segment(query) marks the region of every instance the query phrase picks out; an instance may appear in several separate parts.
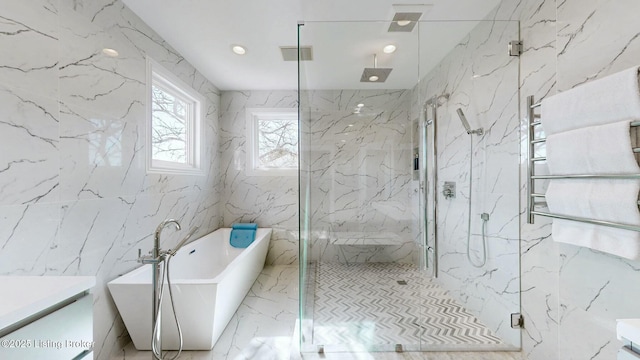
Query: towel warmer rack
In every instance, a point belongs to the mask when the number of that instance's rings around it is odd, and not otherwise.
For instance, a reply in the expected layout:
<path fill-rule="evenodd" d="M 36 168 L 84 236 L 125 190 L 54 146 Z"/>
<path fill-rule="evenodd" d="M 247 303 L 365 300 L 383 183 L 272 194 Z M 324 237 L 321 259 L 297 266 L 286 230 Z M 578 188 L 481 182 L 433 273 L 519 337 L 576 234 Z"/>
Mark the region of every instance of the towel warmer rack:
<path fill-rule="evenodd" d="M 536 114 L 535 110 L 540 107 L 541 103 L 534 103 L 534 96 L 527 96 L 527 136 L 528 140 L 527 153 L 527 218 L 529 224 L 534 224 L 534 216 L 536 215 L 565 220 L 575 221 L 604 226 L 640 232 L 640 226 L 631 225 L 600 220 L 573 216 L 550 213 L 536 210 L 536 205 L 543 205 L 547 203 L 543 202 L 536 202 L 534 198 L 542 198 L 546 195 L 535 192 L 535 181 L 542 179 L 588 179 L 592 178 L 611 179 L 640 179 L 640 174 L 603 174 L 549 175 L 535 175 L 535 164 L 546 160 L 545 156 L 535 157 L 535 146 L 546 142 L 546 138 L 536 138 L 534 129 L 541 125 L 540 114 Z M 640 127 L 640 121 L 635 121 L 630 124 L 631 127 Z M 633 153 L 640 153 L 640 148 L 633 148 Z"/>

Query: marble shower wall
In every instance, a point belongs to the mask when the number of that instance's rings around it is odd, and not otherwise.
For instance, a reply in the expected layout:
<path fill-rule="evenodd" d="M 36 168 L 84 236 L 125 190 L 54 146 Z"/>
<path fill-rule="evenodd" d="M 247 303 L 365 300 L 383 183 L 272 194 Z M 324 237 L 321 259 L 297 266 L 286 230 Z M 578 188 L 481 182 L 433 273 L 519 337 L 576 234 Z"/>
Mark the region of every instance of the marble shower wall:
<path fill-rule="evenodd" d="M 311 252 L 311 260 L 352 262 L 373 261 L 410 261 L 413 247 L 409 192 L 411 157 L 411 130 L 408 120 L 409 95 L 407 91 L 384 91 L 314 90 L 306 93 L 304 113 L 309 115 L 309 139 L 303 143 L 310 169 L 310 174 Z M 261 226 L 274 227 L 267 263 L 273 264 L 291 264 L 297 262 L 298 248 L 297 233 L 298 227 L 298 181 L 296 177 L 276 176 L 245 176 L 245 112 L 247 108 L 297 108 L 297 91 L 228 91 L 221 94 L 221 147 L 224 225 L 240 221 L 255 221 Z M 384 231 L 396 237 L 397 244 L 380 246 L 340 245 L 332 244 L 334 238 L 345 239 L 344 232 L 378 234 Z M 359 115 L 353 113 L 359 103 L 366 104 Z"/>
<path fill-rule="evenodd" d="M 640 311 L 633 300 L 640 297 L 640 292 L 632 285 L 640 281 L 640 263 L 569 245 L 555 243 L 551 237 L 551 220 L 538 216 L 534 224 L 528 224 L 524 215 L 526 200 L 525 182 L 510 178 L 514 173 L 510 170 L 499 175 L 509 177 L 507 185 L 511 190 L 512 184 L 520 184 L 519 213 L 520 231 L 521 303 L 525 324 L 522 334 L 522 348 L 530 360 L 564 359 L 613 359 L 621 343 L 615 338 L 615 318 L 640 318 Z M 492 17 L 520 21 L 520 37 L 524 43 L 524 51 L 520 58 L 519 94 L 520 144 L 519 179 L 525 179 L 526 129 L 524 122 L 526 97 L 533 94 L 537 101 L 588 81 L 614 73 L 638 64 L 640 56 L 640 33 L 635 16 L 640 10 L 640 3 L 632 0 L 562 0 L 503 0 L 496 9 Z M 452 63 L 445 61 L 440 64 L 442 68 L 461 69 L 454 58 Z M 425 100 L 424 92 L 414 96 L 413 110 Z M 450 118 L 455 108 L 441 111 Z M 459 89 L 455 81 L 447 91 Z M 437 88 L 430 93 L 427 83 L 427 95 L 438 94 Z M 474 127 L 473 117 L 465 110 Z M 455 118 L 451 126 L 460 126 Z M 485 146 L 479 140 L 477 147 Z M 465 105 L 469 102 L 463 100 L 460 104 Z M 465 149 L 461 142 L 459 149 Z"/>
<path fill-rule="evenodd" d="M 3 1 L 0 7 L 0 133 L 2 150 L 0 154 L 0 275 L 92 275 L 97 277 L 97 286 L 93 289 L 95 359 L 109 359 L 129 340 L 124 327 L 106 287 L 106 282 L 140 265 L 136 262 L 138 247 L 146 252 L 152 248 L 152 234 L 158 224 L 167 217 L 179 218 L 185 230 L 199 225 L 199 234 L 204 234 L 221 226 L 219 172 L 218 141 L 219 91 L 119 1 L 32 0 L 26 1 Z M 145 102 L 146 72 L 145 55 L 149 55 L 206 97 L 205 140 L 204 165 L 206 176 L 155 175 L 145 174 Z M 186 232 L 164 231 L 163 246 L 170 247 Z M 116 58 L 107 57 L 100 52 L 105 47 L 117 49 L 120 55 Z"/>
<path fill-rule="evenodd" d="M 411 199 L 412 189 L 411 185 L 413 153 L 412 128 L 409 118 L 410 90 L 336 90 L 332 91 L 310 91 L 308 95 L 309 109 L 302 110 L 309 115 L 308 143 L 308 156 L 310 176 L 311 261 L 351 263 L 366 262 L 413 262 L 413 257 L 415 230 Z"/>
<path fill-rule="evenodd" d="M 273 231 L 267 258 L 267 264 L 287 265 L 296 263 L 298 258 L 298 243 L 297 236 L 298 224 L 298 180 L 296 176 L 247 176 L 245 171 L 246 117 L 246 108 L 273 108 L 296 109 L 298 98 L 297 91 L 226 91 L 221 93 L 220 130 L 220 143 L 221 167 L 219 171 L 224 189 L 223 198 L 223 225 L 228 226 L 236 222 L 255 222 L 261 227 L 272 227 Z"/>
<path fill-rule="evenodd" d="M 507 41 L 518 39 L 518 24 L 514 21 L 486 21 L 480 23 L 432 70 L 422 78 L 413 95 L 413 116 L 417 117 L 427 99 L 447 93 L 450 98 L 437 108 L 438 183 L 436 184 L 438 197 L 438 280 L 464 307 L 475 315 L 507 344 L 516 347 L 520 345 L 520 331 L 511 329 L 509 321 L 511 313 L 519 312 L 519 179 L 518 174 L 519 164 L 518 59 L 508 55 L 505 50 Z M 467 222 L 469 218 L 468 203 L 471 195 L 471 257 L 475 264 L 481 264 L 483 255 L 481 213 L 489 213 L 489 220 L 486 225 L 486 242 L 487 256 L 486 265 L 475 268 L 467 258 Z M 463 109 L 472 129 L 483 127 L 484 135 L 468 135 L 456 113 L 457 108 Z M 457 197 L 446 200 L 441 194 L 445 180 L 456 182 Z"/>
<path fill-rule="evenodd" d="M 627 260 L 587 249 L 554 242 L 551 236 L 551 220 L 537 216 L 534 224 L 528 224 L 524 215 L 526 200 L 524 184 L 522 180 L 520 219 L 521 226 L 522 308 L 525 319 L 525 327 L 522 334 L 524 351 L 530 360 L 563 359 L 614 359 L 621 344 L 615 337 L 615 318 L 640 318 L 640 310 L 636 305 L 640 292 L 634 284 L 640 283 L 640 262 Z M 520 58 L 520 117 L 524 119 L 527 95 L 534 95 L 537 101 L 591 80 L 623 70 L 640 63 L 640 33 L 636 17 L 640 10 L 640 2 L 633 0 L 504 0 L 497 9 L 497 17 L 508 17 L 521 22 L 521 37 L 524 43 L 524 52 Z M 526 148 L 524 121 L 521 126 L 523 137 L 521 143 L 523 155 Z M 520 169 L 521 179 L 526 179 L 526 168 L 523 164 Z"/>

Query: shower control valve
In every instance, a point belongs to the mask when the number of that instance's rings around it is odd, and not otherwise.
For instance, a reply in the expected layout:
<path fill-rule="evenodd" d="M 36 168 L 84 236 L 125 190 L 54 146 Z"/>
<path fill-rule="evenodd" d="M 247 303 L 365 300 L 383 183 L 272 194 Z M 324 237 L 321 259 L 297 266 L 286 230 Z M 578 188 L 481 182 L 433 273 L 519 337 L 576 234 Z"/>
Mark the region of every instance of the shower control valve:
<path fill-rule="evenodd" d="M 449 199 L 457 197 L 456 196 L 456 183 L 454 182 L 444 182 L 442 193 L 445 198 L 445 199 Z"/>

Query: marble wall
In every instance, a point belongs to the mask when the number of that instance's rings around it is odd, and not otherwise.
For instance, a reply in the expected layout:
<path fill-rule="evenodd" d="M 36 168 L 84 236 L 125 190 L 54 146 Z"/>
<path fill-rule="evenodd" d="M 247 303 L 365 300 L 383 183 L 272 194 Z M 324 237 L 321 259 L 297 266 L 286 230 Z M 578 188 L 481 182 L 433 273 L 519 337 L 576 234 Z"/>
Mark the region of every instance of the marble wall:
<path fill-rule="evenodd" d="M 139 247 L 145 252 L 151 249 L 155 227 L 166 217 L 179 218 L 185 230 L 199 225 L 199 234 L 204 234 L 221 226 L 219 172 L 218 140 L 219 91 L 119 1 L 35 0 L 31 1 L 3 1 L 0 8 L 0 168 L 0 275 L 91 275 L 97 277 L 97 285 L 93 290 L 95 359 L 109 359 L 129 338 L 106 287 L 106 282 L 140 265 L 136 261 Z M 146 54 L 152 57 L 206 97 L 204 130 L 205 149 L 202 161 L 206 176 L 192 176 L 146 174 L 145 155 Z M 186 230 L 178 233 L 166 230 L 163 235 L 163 247 L 171 247 Z M 101 51 L 108 47 L 120 52 L 117 58 L 106 57 Z"/>
<path fill-rule="evenodd" d="M 247 108 L 279 108 L 296 109 L 298 98 L 297 91 L 226 91 L 221 93 L 220 127 L 220 143 L 221 165 L 219 172 L 224 190 L 222 197 L 223 225 L 228 226 L 236 222 L 255 222 L 261 227 L 272 227 L 273 231 L 266 264 L 288 265 L 296 263 L 298 258 L 298 243 L 297 236 L 298 224 L 298 180 L 296 176 L 247 176 L 245 169 L 245 148 L 246 138 L 245 127 L 246 123 L 245 116 Z"/>
<path fill-rule="evenodd" d="M 504 0 L 491 15 L 496 19 L 509 19 L 520 21 L 520 37 L 524 43 L 524 52 L 519 59 L 519 93 L 511 87 L 500 90 L 495 85 L 501 80 L 491 68 L 491 52 L 504 57 L 506 42 L 518 36 L 500 38 L 498 48 L 488 49 L 463 41 L 457 58 L 440 63 L 440 77 L 432 87 L 423 81 L 421 91 L 414 91 L 411 117 L 426 98 L 443 90 L 454 94 L 442 116 L 446 120 L 446 138 L 457 145 L 449 147 L 450 158 L 446 159 L 443 174 L 453 178 L 459 174 L 460 199 L 443 204 L 451 230 L 447 235 L 455 242 L 446 253 L 461 262 L 465 255 L 462 216 L 468 196 L 467 183 L 468 139 L 455 115 L 455 108 L 462 107 L 473 126 L 482 126 L 490 130 L 488 137 L 476 138 L 474 156 L 478 163 L 474 169 L 480 188 L 471 195 L 481 200 L 477 203 L 501 205 L 471 209 L 474 216 L 473 231 L 476 242 L 479 226 L 477 215 L 490 209 L 489 265 L 494 267 L 487 273 L 477 273 L 479 279 L 493 279 L 493 269 L 502 269 L 492 256 L 501 248 L 512 259 L 514 254 L 507 246 L 513 246 L 519 236 L 521 304 L 526 323 L 522 333 L 522 347 L 529 359 L 612 359 L 621 344 L 615 338 L 615 318 L 640 316 L 634 300 L 640 296 L 633 285 L 640 279 L 640 264 L 608 255 L 568 245 L 555 243 L 550 236 L 550 220 L 538 217 L 534 225 L 528 224 L 524 215 L 526 200 L 524 188 L 526 173 L 523 156 L 525 148 L 523 119 L 525 115 L 526 96 L 534 95 L 538 100 L 583 83 L 636 65 L 640 54 L 640 34 L 635 16 L 640 9 L 640 3 L 634 0 Z M 472 308 L 481 309 L 483 302 L 471 295 L 472 287 L 467 276 L 474 274 L 474 269 L 457 269 L 443 260 L 451 281 L 464 283 L 459 292 Z M 513 274 L 505 273 L 497 277 L 504 286 L 492 295 L 510 291 L 518 281 Z M 484 55 L 486 67 L 467 66 L 464 61 L 477 52 Z M 479 31 L 480 36 L 495 39 L 502 31 L 491 34 L 493 28 Z M 495 290 L 488 282 L 480 280 L 477 286 L 484 290 Z M 501 121 L 492 120 L 492 111 L 509 110 L 498 117 Z M 230 221 L 241 216 L 225 209 Z M 501 169 L 504 164 L 508 169 L 496 173 L 481 169 Z M 507 210 L 504 214 L 521 214 L 514 218 L 496 213 Z M 498 106 L 487 106 L 496 98 Z M 519 105 L 519 111 L 512 111 L 514 104 Z M 502 65 L 513 66 L 513 59 Z M 487 100 L 487 94 L 499 95 Z M 242 93 L 249 99 L 253 93 Z M 473 75 L 486 75 L 472 80 Z M 293 244 L 287 247 L 295 252 Z"/>
<path fill-rule="evenodd" d="M 524 350 L 530 360 L 555 359 L 613 359 L 621 344 L 615 337 L 615 318 L 640 318 L 640 309 L 635 305 L 640 294 L 635 285 L 640 281 L 640 263 L 579 247 L 553 242 L 550 233 L 550 219 L 536 217 L 535 224 L 528 224 L 524 215 L 526 200 L 524 187 L 521 191 L 521 228 L 522 306 L 525 319 L 525 327 L 522 333 Z M 504 0 L 498 8 L 498 16 L 508 16 L 521 22 L 521 35 L 525 48 L 520 60 L 520 117 L 526 116 L 526 97 L 531 94 L 538 100 L 595 79 L 638 65 L 640 57 L 640 31 L 635 16 L 640 10 L 640 3 L 633 0 Z M 526 168 L 522 165 L 520 171 L 521 179 L 526 179 Z M 523 155 L 526 144 L 524 137 L 521 142 Z M 521 129 L 524 135 L 526 128 L 523 122 Z"/>
<path fill-rule="evenodd" d="M 491 209 L 508 209 L 512 215 L 514 206 L 519 206 L 518 218 L 502 217 L 502 224 L 490 232 L 489 257 L 499 254 L 491 248 L 500 242 L 506 245 L 519 237 L 512 234 L 520 227 L 520 295 L 525 324 L 522 334 L 522 347 L 529 359 L 613 359 L 621 343 L 615 338 L 615 318 L 640 317 L 634 300 L 640 295 L 632 285 L 640 279 L 640 264 L 591 250 L 554 242 L 550 234 L 551 220 L 537 216 L 535 224 L 528 224 L 524 215 L 526 200 L 525 182 L 526 128 L 524 124 L 526 97 L 531 94 L 538 100 L 597 78 L 637 65 L 640 52 L 640 30 L 632 16 L 640 10 L 638 1 L 578 0 L 503 0 L 489 18 L 520 20 L 520 37 L 524 43 L 524 51 L 519 60 L 519 95 L 510 89 L 498 96 L 493 82 L 475 88 L 487 90 L 486 96 L 469 84 L 468 77 L 485 72 L 477 62 L 466 66 L 464 48 L 476 53 L 487 65 L 494 56 L 482 48 L 474 48 L 473 37 L 462 40 L 456 55 L 441 62 L 432 80 L 423 79 L 424 90 L 415 91 L 412 108 L 416 112 L 426 98 L 449 91 L 453 96 L 440 112 L 445 121 L 445 148 L 440 180 L 448 174 L 460 174 L 462 202 L 468 201 L 465 154 L 469 145 L 464 143 L 460 125 L 454 113 L 456 107 L 463 107 L 473 127 L 480 126 L 491 129 L 489 139 L 476 139 L 474 155 L 479 161 L 474 171 L 483 194 L 472 192 L 479 204 L 499 200 L 505 202 Z M 445 265 L 454 258 L 462 259 L 465 249 L 461 248 L 463 224 L 460 220 L 464 209 L 452 201 L 444 203 L 443 236 L 459 242 L 444 253 L 447 259 L 442 259 L 444 283 L 457 284 L 451 289 L 473 309 L 482 302 L 473 295 L 464 269 Z M 494 106 L 505 116 L 500 127 L 488 126 L 485 115 Z M 488 172 L 479 167 L 491 168 L 495 159 L 494 171 L 503 168 L 493 182 Z M 518 280 L 514 277 L 499 291 L 508 293 Z M 491 184 L 509 197 L 491 197 Z M 509 146 L 505 153 L 499 155 L 500 149 L 514 142 L 519 143 L 519 150 Z M 490 102 L 473 103 L 490 95 L 491 108 L 482 108 Z M 513 199 L 514 184 L 519 184 L 519 198 Z M 483 280 L 475 290 L 490 289 Z M 519 103 L 519 111 L 513 115 L 512 106 Z M 503 45 L 516 35 L 501 38 Z M 472 216 L 484 210 L 473 207 Z M 472 223 L 472 229 L 478 229 L 478 221 Z M 507 51 L 498 49 L 497 56 Z M 506 253 L 513 255 L 513 248 Z"/>
<path fill-rule="evenodd" d="M 510 327 L 510 314 L 518 312 L 520 307 L 519 290 L 519 155 L 518 78 L 518 58 L 510 56 L 505 50 L 506 42 L 519 38 L 517 21 L 485 21 L 479 23 L 437 66 L 424 76 L 413 91 L 412 117 L 419 117 L 425 100 L 448 93 L 448 100 L 441 99 L 437 108 L 437 177 L 438 215 L 437 220 L 438 280 L 465 308 L 476 316 L 508 345 L 514 347 L 520 347 L 520 333 Z M 483 128 L 483 135 L 468 135 L 455 111 L 461 108 L 473 129 Z M 442 196 L 444 182 L 456 182 L 456 197 L 449 199 Z M 482 264 L 484 256 L 481 213 L 490 215 L 486 225 L 486 263 Z M 467 238 L 469 216 L 471 216 L 470 239 Z M 467 245 L 472 260 L 476 267 L 467 259 Z"/>
<path fill-rule="evenodd" d="M 310 186 L 311 252 L 312 261 L 349 263 L 368 262 L 413 262 L 415 223 L 412 210 L 411 193 L 413 155 L 412 126 L 409 118 L 410 90 L 336 90 L 332 91 L 309 91 L 308 107 L 301 110 L 308 115 L 310 125 L 307 138 Z"/>
<path fill-rule="evenodd" d="M 306 93 L 307 105 L 302 110 L 310 119 L 309 137 L 302 144 L 310 165 L 310 206 L 312 239 L 310 253 L 312 260 L 351 262 L 374 261 L 410 261 L 413 247 L 411 217 L 408 212 L 411 157 L 411 129 L 408 121 L 409 91 L 384 91 L 314 90 Z M 245 113 L 247 108 L 297 108 L 297 91 L 226 91 L 221 94 L 221 150 L 224 215 L 224 225 L 239 221 L 255 221 L 261 226 L 274 227 L 267 263 L 273 264 L 291 264 L 297 262 L 298 250 L 297 232 L 298 228 L 298 178 L 283 176 L 247 176 L 245 170 Z M 360 241 L 357 237 L 363 233 L 380 234 L 383 230 L 398 242 L 391 245 L 365 245 L 335 244 L 336 241 Z M 359 103 L 365 104 L 358 114 L 353 114 Z M 372 242 L 381 240 L 373 237 Z"/>
<path fill-rule="evenodd" d="M 104 283 L 136 266 L 137 248 L 150 249 L 152 229 L 167 216 L 184 219 L 184 227 L 199 225 L 201 234 L 236 221 L 254 221 L 276 229 L 269 263 L 295 263 L 299 245 L 286 234 L 297 227 L 297 180 L 247 178 L 242 174 L 244 109 L 248 107 L 295 107 L 296 92 L 230 92 L 222 94 L 222 106 L 219 91 L 119 1 L 34 0 L 3 2 L 0 6 L 0 122 L 2 145 L 0 172 L 0 274 L 65 275 L 96 275 L 98 280 L 94 295 L 96 359 L 106 359 L 121 349 L 126 333 Z M 612 359 L 620 344 L 615 338 L 615 318 L 640 317 L 635 301 L 640 295 L 633 285 L 640 281 L 640 263 L 551 241 L 549 219 L 537 218 L 535 224 L 527 224 L 524 214 L 524 139 L 513 139 L 524 134 L 523 123 L 514 127 L 512 105 L 519 102 L 518 120 L 524 117 L 525 96 L 532 95 L 539 99 L 637 64 L 640 53 L 640 34 L 636 19 L 640 4 L 635 0 L 504 0 L 493 13 L 496 19 L 520 20 L 520 35 L 526 49 L 519 59 L 519 100 L 512 88 L 495 87 L 501 80 L 490 66 L 468 67 L 464 61 L 476 53 L 491 58 L 493 49 L 473 46 L 473 42 L 507 33 L 498 29 L 484 29 L 456 50 L 460 56 L 440 64 L 441 75 L 412 95 L 412 110 L 429 96 L 445 90 L 453 95 L 444 111 L 446 137 L 451 143 L 441 178 L 459 176 L 460 200 L 442 204 L 452 230 L 447 236 L 456 242 L 445 253 L 461 262 L 464 255 L 461 216 L 464 210 L 468 140 L 455 116 L 455 108 L 462 107 L 473 126 L 491 129 L 487 136 L 474 140 L 478 187 L 471 195 L 482 200 L 478 204 L 500 204 L 492 208 L 489 252 L 491 269 L 502 268 L 492 258 L 497 248 L 505 249 L 517 239 L 514 220 L 496 213 L 519 205 L 522 309 L 526 320 L 521 343 L 529 359 Z M 147 53 L 207 97 L 205 177 L 146 175 L 144 167 L 145 57 Z M 444 271 L 452 282 L 462 282 L 459 294 L 473 308 L 485 310 L 483 302 L 471 295 L 471 285 L 467 280 L 476 270 L 463 271 L 443 260 Z M 317 94 L 315 107 L 327 106 L 337 113 L 350 110 L 356 103 L 340 92 Z M 479 289 L 509 291 L 511 274 L 477 273 Z M 108 58 L 100 52 L 105 46 L 118 49 L 119 58 Z M 494 174 L 491 170 L 493 161 L 508 165 L 510 170 Z M 497 106 L 474 102 L 496 93 Z M 494 278 L 508 286 L 495 288 L 482 279 Z M 502 56 L 509 37 L 504 36 L 495 54 Z M 512 167 L 515 155 L 520 156 L 520 178 Z M 514 184 L 520 184 L 520 199 L 513 199 Z M 166 232 L 166 243 L 177 241 L 177 235 Z M 477 218 L 472 225 L 476 241 L 479 224 Z M 510 148 L 514 140 L 520 147 L 519 151 Z M 500 64 L 511 67 L 513 59 Z M 474 207 L 475 215 L 486 210 Z M 509 110 L 497 116 L 493 111 Z"/>

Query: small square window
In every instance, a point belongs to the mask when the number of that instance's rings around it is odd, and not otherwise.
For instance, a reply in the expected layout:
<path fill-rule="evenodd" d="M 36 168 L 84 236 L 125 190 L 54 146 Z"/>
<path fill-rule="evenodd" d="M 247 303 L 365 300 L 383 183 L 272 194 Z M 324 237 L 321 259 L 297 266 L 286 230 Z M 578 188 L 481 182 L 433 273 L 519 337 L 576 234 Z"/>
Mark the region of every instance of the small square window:
<path fill-rule="evenodd" d="M 202 109 L 204 98 L 197 92 L 153 60 L 148 59 L 148 103 L 147 170 L 152 173 L 168 173 L 203 174 L 200 165 Z"/>
<path fill-rule="evenodd" d="M 247 109 L 246 121 L 247 139 L 246 143 L 247 175 L 254 176 L 264 175 L 269 176 L 297 176 L 298 162 L 298 115 L 296 109 Z"/>

